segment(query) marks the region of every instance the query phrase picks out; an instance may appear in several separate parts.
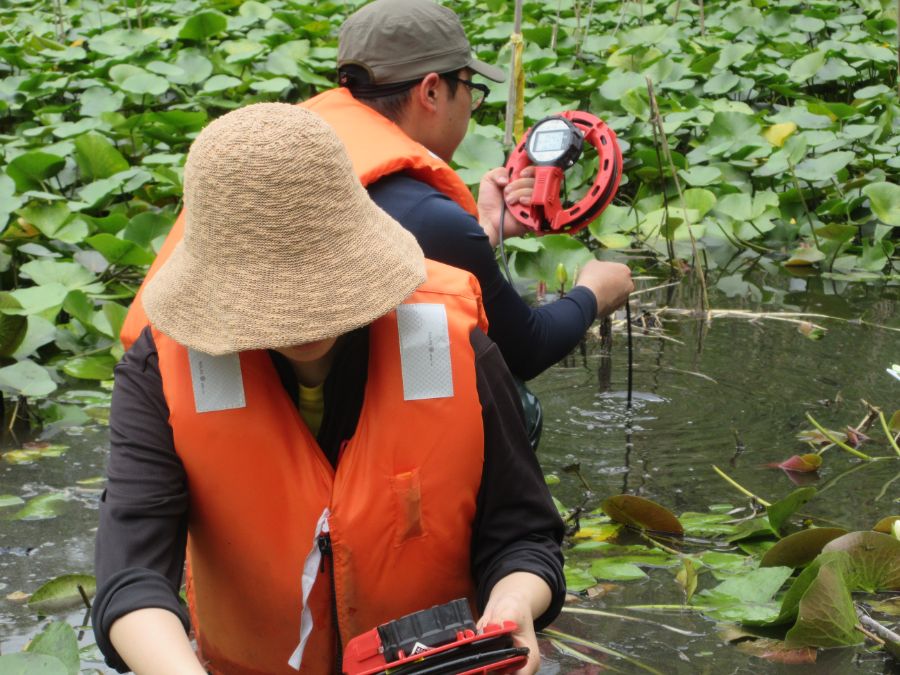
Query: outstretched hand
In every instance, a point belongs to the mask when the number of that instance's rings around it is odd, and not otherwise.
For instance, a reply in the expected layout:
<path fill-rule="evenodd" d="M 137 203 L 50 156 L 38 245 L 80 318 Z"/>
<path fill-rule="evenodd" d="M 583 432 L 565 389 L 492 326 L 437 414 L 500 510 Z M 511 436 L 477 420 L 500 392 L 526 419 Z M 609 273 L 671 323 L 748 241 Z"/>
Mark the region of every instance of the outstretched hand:
<path fill-rule="evenodd" d="M 506 205 L 503 232 L 503 237 L 520 236 L 528 229 L 513 216 L 511 209 L 517 205 L 530 206 L 534 185 L 534 167 L 526 167 L 515 181 L 510 181 L 505 167 L 498 167 L 487 172 L 481 180 L 479 188 L 478 208 L 481 225 L 489 237 L 492 246 L 498 245 L 500 238 L 500 218 L 501 206 L 505 200 Z"/>
<path fill-rule="evenodd" d="M 500 624 L 504 621 L 514 621 L 518 627 L 512 634 L 514 644 L 519 647 L 527 647 L 529 651 L 526 663 L 522 668 L 515 671 L 515 675 L 534 675 L 540 666 L 540 653 L 534 628 L 534 617 L 546 611 L 551 599 L 550 589 L 540 577 L 526 572 L 514 572 L 499 580 L 493 588 L 483 614 L 476 626 L 480 629 L 489 624 Z"/>

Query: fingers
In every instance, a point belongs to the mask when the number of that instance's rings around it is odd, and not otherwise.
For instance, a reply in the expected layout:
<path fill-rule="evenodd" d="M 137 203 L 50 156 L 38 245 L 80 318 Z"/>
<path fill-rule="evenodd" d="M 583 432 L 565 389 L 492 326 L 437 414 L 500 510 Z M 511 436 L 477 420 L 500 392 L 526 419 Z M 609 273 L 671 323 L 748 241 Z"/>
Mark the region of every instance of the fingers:
<path fill-rule="evenodd" d="M 535 172 L 533 165 L 522 170 L 518 178 L 512 181 L 507 181 L 504 190 L 504 197 L 506 202 L 510 207 L 519 204 L 526 206 L 530 205 L 535 182 L 534 176 Z"/>

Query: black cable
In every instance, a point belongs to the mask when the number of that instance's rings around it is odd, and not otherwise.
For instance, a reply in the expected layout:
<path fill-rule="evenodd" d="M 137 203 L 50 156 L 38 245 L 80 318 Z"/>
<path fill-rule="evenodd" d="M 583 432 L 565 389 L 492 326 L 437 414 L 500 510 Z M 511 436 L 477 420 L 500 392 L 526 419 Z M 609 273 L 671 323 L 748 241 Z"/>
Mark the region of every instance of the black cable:
<path fill-rule="evenodd" d="M 632 325 L 630 307 L 630 300 L 628 300 L 625 307 L 626 313 L 628 366 L 627 373 L 627 410 L 631 411 L 632 407 L 633 373 L 633 350 Z"/>

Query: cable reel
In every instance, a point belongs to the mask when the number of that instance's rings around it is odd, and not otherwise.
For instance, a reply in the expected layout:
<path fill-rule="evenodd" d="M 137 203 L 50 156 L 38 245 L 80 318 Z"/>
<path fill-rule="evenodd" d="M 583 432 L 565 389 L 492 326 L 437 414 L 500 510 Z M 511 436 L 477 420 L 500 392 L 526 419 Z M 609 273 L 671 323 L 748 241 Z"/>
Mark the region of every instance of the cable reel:
<path fill-rule="evenodd" d="M 535 184 L 531 203 L 528 207 L 519 205 L 510 210 L 516 219 L 538 235 L 553 233 L 574 233 L 582 229 L 599 216 L 611 202 L 618 188 L 622 173 L 622 154 L 615 133 L 599 118 L 589 113 L 577 111 L 567 111 L 542 119 L 528 130 L 507 161 L 506 168 L 511 181 L 517 179 L 526 166 L 535 166 Z M 581 155 L 585 141 L 593 146 L 598 154 L 597 172 L 593 184 L 584 197 L 572 206 L 561 203 L 560 193 L 565 171 L 575 165 Z"/>

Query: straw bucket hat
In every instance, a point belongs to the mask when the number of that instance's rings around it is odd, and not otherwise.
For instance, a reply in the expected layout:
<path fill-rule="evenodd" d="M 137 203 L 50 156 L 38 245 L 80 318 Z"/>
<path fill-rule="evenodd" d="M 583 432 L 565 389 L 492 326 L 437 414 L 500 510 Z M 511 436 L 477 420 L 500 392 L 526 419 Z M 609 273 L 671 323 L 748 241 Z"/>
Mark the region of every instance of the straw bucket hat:
<path fill-rule="evenodd" d="M 335 337 L 368 324 L 395 308 L 425 280 L 424 256 L 413 236 L 372 202 L 356 176 L 345 149 L 333 130 L 315 113 L 289 104 L 261 103 L 235 110 L 210 123 L 199 135 L 189 150 L 184 176 L 186 221 L 184 239 L 144 289 L 143 301 L 148 317 L 157 328 L 183 345 L 213 355 L 256 349 L 280 348 Z"/>

